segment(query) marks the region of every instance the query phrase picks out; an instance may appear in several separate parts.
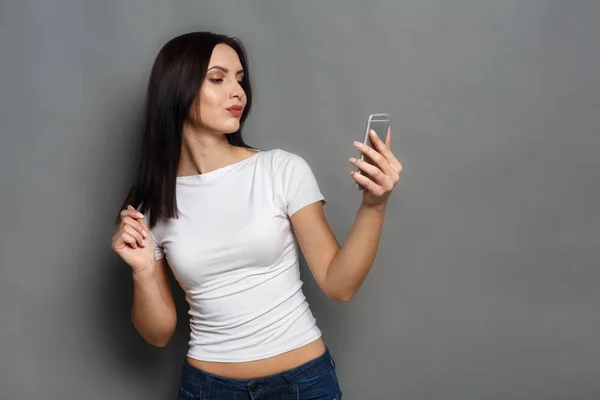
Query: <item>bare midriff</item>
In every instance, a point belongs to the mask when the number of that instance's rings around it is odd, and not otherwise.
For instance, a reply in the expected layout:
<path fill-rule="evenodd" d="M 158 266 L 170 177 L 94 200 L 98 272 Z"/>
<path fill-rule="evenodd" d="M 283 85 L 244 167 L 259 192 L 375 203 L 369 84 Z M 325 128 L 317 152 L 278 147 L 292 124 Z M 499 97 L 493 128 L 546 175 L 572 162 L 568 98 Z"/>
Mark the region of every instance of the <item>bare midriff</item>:
<path fill-rule="evenodd" d="M 210 374 L 233 379 L 246 380 L 273 375 L 289 370 L 308 362 L 322 355 L 325 351 L 325 345 L 323 340 L 320 338 L 308 344 L 294 350 L 264 359 L 245 362 L 212 362 L 193 359 L 189 357 L 187 359 L 192 366 Z"/>

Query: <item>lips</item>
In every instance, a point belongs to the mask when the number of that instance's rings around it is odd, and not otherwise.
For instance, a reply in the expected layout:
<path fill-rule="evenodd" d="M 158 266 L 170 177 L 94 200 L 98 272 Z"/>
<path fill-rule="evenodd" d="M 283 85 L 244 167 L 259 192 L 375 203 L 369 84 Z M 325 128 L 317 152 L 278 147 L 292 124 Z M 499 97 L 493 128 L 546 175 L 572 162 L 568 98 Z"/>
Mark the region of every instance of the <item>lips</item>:
<path fill-rule="evenodd" d="M 242 115 L 243 107 L 239 105 L 234 105 L 236 106 L 232 106 L 226 109 L 229 113 L 235 117 L 239 117 Z"/>

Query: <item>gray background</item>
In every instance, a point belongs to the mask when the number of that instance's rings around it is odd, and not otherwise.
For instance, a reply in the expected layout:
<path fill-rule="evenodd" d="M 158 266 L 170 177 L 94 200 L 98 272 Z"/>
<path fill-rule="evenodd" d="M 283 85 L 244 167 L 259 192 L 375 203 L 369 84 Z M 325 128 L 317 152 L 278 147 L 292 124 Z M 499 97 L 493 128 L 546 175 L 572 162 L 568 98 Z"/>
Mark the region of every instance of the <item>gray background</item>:
<path fill-rule="evenodd" d="M 351 141 L 361 138 L 367 113 L 388 111 L 393 117 L 393 149 L 405 166 L 401 183 L 391 198 L 378 258 L 362 289 L 348 305 L 326 300 L 303 265 L 306 292 L 336 361 L 345 399 L 592 399 L 600 397 L 599 245 L 600 111 L 600 2 L 547 0 L 267 1 L 181 1 L 3 0 L 0 4 L 0 251 L 0 399 L 173 399 L 187 345 L 186 307 L 181 290 L 176 291 L 180 320 L 175 338 L 166 349 L 152 349 L 134 330 L 129 318 L 132 284 L 127 266 L 110 249 L 113 219 L 132 177 L 139 141 L 136 129 L 149 70 L 161 45 L 175 35 L 192 30 L 210 30 L 240 36 L 249 48 L 256 102 L 246 130 L 247 142 L 261 148 L 285 148 L 308 159 L 328 200 L 326 214 L 340 242 L 346 238 L 360 201 L 348 173 L 347 158 L 356 154 Z"/>

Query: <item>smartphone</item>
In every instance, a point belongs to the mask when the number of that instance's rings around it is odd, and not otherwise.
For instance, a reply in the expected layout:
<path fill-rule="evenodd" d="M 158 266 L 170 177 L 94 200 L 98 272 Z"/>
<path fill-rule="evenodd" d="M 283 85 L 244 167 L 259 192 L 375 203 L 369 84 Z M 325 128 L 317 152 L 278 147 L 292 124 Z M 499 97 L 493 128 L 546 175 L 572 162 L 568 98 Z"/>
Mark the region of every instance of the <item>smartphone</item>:
<path fill-rule="evenodd" d="M 364 145 L 370 144 L 374 148 L 373 144 L 370 140 L 369 133 L 372 129 L 375 131 L 381 140 L 385 142 L 386 135 L 390 124 L 390 117 L 388 113 L 374 113 L 369 115 L 367 119 L 365 132 L 363 142 Z M 358 183 L 356 183 L 357 190 L 364 190 L 364 188 Z M 364 154 L 360 152 L 361 156 L 360 159 L 364 161 Z M 355 172 L 362 173 L 357 167 Z"/>

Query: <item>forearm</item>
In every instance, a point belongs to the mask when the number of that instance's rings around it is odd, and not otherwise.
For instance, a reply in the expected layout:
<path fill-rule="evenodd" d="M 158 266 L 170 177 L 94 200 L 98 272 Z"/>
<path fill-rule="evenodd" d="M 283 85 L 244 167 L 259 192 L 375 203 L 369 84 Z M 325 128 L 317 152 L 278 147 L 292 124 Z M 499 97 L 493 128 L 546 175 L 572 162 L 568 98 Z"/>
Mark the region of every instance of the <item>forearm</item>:
<path fill-rule="evenodd" d="M 137 330 L 147 342 L 155 346 L 163 347 L 168 342 L 174 331 L 176 324 L 176 314 L 169 306 L 161 292 L 156 273 L 154 270 L 153 272 L 142 272 L 133 274 L 134 289 L 132 313 L 132 320 Z"/>
<path fill-rule="evenodd" d="M 339 251 L 329 264 L 326 277 L 326 285 L 329 289 L 331 297 L 343 302 L 349 301 L 359 289 L 370 270 L 376 256 L 385 214 L 387 201 L 380 205 L 374 206 L 362 204 L 359 209 L 349 235 Z"/>

